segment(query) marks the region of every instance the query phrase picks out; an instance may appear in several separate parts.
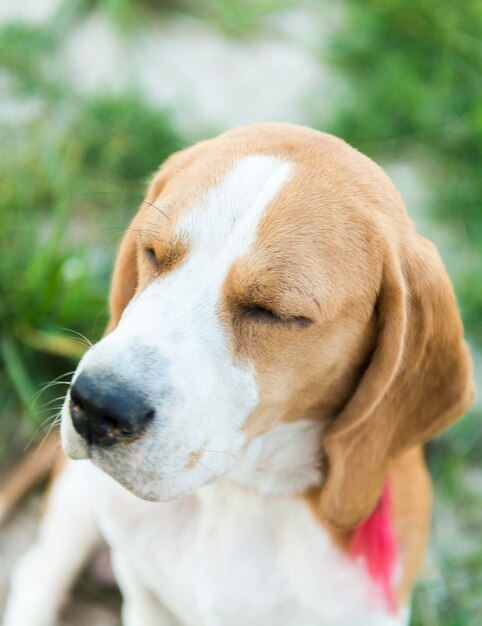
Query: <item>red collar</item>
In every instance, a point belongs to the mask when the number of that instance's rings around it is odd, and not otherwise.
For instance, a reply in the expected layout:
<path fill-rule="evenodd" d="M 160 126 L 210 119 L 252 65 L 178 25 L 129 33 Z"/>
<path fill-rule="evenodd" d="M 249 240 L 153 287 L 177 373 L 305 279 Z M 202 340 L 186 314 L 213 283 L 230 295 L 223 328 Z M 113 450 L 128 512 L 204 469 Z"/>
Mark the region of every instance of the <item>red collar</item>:
<path fill-rule="evenodd" d="M 350 551 L 352 558 L 362 558 L 370 576 L 381 589 L 388 608 L 391 612 L 396 612 L 397 608 L 394 589 L 394 575 L 398 557 L 398 550 L 395 535 L 392 511 L 392 495 L 390 479 L 387 479 L 381 496 L 376 508 L 369 517 L 356 528 L 351 542 Z"/>

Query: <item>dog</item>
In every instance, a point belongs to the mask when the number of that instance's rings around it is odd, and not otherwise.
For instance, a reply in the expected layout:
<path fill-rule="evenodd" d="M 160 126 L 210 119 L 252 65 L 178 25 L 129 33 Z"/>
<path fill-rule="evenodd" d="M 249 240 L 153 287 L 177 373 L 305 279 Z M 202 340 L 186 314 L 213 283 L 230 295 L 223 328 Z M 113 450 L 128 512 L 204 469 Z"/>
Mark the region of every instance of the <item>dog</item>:
<path fill-rule="evenodd" d="M 471 363 L 451 283 L 433 244 L 418 235 L 396 189 L 380 167 L 338 138 L 302 126 L 265 122 L 236 129 L 172 155 L 154 176 L 144 201 L 122 240 L 113 274 L 108 331 L 80 360 L 62 410 L 61 438 L 68 460 L 54 482 L 38 539 L 15 568 L 4 626 L 53 626 L 70 587 L 101 535 L 110 547 L 115 575 L 123 595 L 122 619 L 125 626 L 397 626 L 408 623 L 411 594 L 427 540 L 431 503 L 431 486 L 420 446 L 461 416 L 473 400 Z"/>

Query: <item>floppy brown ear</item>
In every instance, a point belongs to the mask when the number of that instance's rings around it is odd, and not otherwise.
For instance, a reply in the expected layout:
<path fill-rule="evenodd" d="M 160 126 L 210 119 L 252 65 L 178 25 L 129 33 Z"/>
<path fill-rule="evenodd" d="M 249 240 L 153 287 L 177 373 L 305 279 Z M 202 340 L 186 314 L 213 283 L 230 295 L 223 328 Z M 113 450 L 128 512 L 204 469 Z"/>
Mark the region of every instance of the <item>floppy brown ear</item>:
<path fill-rule="evenodd" d="M 138 283 L 137 254 L 137 229 L 135 225 L 136 218 L 134 218 L 125 233 L 119 248 L 113 272 L 109 299 L 110 319 L 106 330 L 106 334 L 112 331 L 117 325 L 124 310 L 136 292 Z M 166 180 L 163 166 L 154 176 L 149 186 L 144 203 L 153 203 L 161 192 Z"/>
<path fill-rule="evenodd" d="M 106 330 L 106 334 L 112 331 L 117 325 L 124 310 L 135 294 L 138 283 L 137 260 L 137 215 L 127 229 L 118 251 L 116 262 L 113 271 L 109 301 L 110 319 Z M 188 149 L 180 151 L 170 156 L 151 179 L 145 198 L 140 207 L 139 213 L 147 207 L 154 204 L 168 182 L 175 174 L 195 158 L 206 142 L 202 142 Z"/>
<path fill-rule="evenodd" d="M 113 272 L 109 300 L 110 317 L 108 325 L 105 332 L 107 334 L 113 330 L 117 325 L 124 310 L 134 295 L 137 287 L 138 278 L 137 269 L 137 235 L 131 224 L 128 228 L 124 236 L 119 248 Z"/>
<path fill-rule="evenodd" d="M 377 345 L 366 370 L 352 397 L 326 431 L 324 442 L 328 463 L 327 480 L 321 492 L 321 512 L 329 522 L 340 528 L 352 528 L 369 516 L 379 499 L 391 460 L 406 449 L 430 439 L 460 416 L 471 404 L 474 394 L 471 373 L 471 362 L 467 346 L 463 339 L 463 329 L 451 284 L 434 246 L 414 232 L 399 248 L 387 246 L 382 282 L 377 303 L 378 321 Z"/>

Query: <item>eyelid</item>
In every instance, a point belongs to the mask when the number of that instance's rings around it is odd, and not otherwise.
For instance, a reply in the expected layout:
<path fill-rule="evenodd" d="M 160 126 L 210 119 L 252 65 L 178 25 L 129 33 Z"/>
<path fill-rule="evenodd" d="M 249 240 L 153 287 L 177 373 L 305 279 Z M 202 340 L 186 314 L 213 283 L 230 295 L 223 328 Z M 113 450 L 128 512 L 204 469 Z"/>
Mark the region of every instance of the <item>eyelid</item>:
<path fill-rule="evenodd" d="M 267 323 L 281 325 L 287 325 L 294 324 L 301 327 L 305 327 L 311 324 L 312 320 L 304 316 L 283 316 L 272 309 L 262 305 L 254 304 L 252 305 L 244 305 L 241 309 L 241 313 L 242 317 L 247 318 L 260 323 Z"/>
<path fill-rule="evenodd" d="M 154 263 L 158 266 L 159 265 L 159 261 L 156 254 L 155 250 L 150 246 L 143 246 L 143 251 L 145 255 L 150 262 Z"/>
<path fill-rule="evenodd" d="M 283 321 L 279 315 L 271 309 L 267 307 L 260 305 L 252 304 L 254 305 L 245 305 L 242 309 L 242 315 L 245 317 L 267 321 L 277 322 L 281 322 Z"/>

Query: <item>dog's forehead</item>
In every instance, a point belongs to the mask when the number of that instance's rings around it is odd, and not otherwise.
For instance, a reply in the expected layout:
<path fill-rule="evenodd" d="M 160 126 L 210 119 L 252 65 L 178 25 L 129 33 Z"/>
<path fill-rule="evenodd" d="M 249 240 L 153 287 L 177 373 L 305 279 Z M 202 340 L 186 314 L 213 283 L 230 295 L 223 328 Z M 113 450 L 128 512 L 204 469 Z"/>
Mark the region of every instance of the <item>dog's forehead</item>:
<path fill-rule="evenodd" d="M 149 216 L 149 221 L 161 225 L 164 216 L 169 217 L 168 231 L 179 230 L 185 235 L 209 231 L 210 245 L 216 236 L 225 237 L 228 231 L 237 228 L 247 212 L 253 217 L 257 212 L 260 224 L 263 216 L 270 218 L 270 235 L 282 236 L 288 234 L 287 219 L 291 231 L 312 226 L 313 212 L 318 219 L 323 213 L 323 222 L 340 224 L 340 208 L 349 212 L 355 196 L 376 198 L 377 193 L 382 197 L 394 192 L 393 187 L 387 190 L 387 177 L 373 162 L 337 138 L 311 130 L 284 124 L 261 124 L 234 130 L 181 153 L 181 165 L 167 169 L 162 188 L 141 211 Z"/>
<path fill-rule="evenodd" d="M 181 213 L 175 228 L 176 235 L 195 248 L 229 247 L 230 251 L 239 254 L 246 253 L 253 242 L 260 223 L 270 206 L 293 174 L 293 163 L 273 155 L 255 154 L 241 157 L 231 165 L 217 183 L 210 187 L 198 198 L 190 203 Z"/>
<path fill-rule="evenodd" d="M 264 274 L 269 265 L 271 275 L 295 274 L 310 277 L 311 286 L 326 293 L 326 289 L 336 292 L 337 299 L 342 298 L 344 287 L 339 285 L 340 272 L 349 276 L 344 282 L 347 292 L 361 283 L 370 291 L 378 279 L 380 260 L 378 241 L 379 237 L 376 215 L 397 204 L 393 186 L 381 169 L 370 160 L 336 138 L 313 131 L 281 125 L 261 125 L 228 133 L 185 152 L 180 167 L 165 170 L 163 187 L 139 213 L 137 226 L 152 247 L 159 247 L 160 257 L 169 256 L 161 248 L 176 248 L 183 252 L 172 256 L 185 260 L 197 252 L 213 259 L 222 251 L 228 256 L 222 264 L 230 267 L 240 257 Z M 360 283 L 360 275 L 370 274 Z"/>
<path fill-rule="evenodd" d="M 183 259 L 203 253 L 208 256 L 218 256 L 221 251 L 233 260 L 259 249 L 262 242 L 259 236 L 262 225 L 269 220 L 271 230 L 280 222 L 284 230 L 287 222 L 277 216 L 286 201 L 286 194 L 298 172 L 297 164 L 288 158 L 272 152 L 228 154 L 217 150 L 207 152 L 204 157 L 168 181 L 168 185 L 153 202 L 143 204 L 134 226 L 144 241 L 160 252 L 159 256 L 163 257 L 163 250 L 173 247 L 184 250 Z"/>

